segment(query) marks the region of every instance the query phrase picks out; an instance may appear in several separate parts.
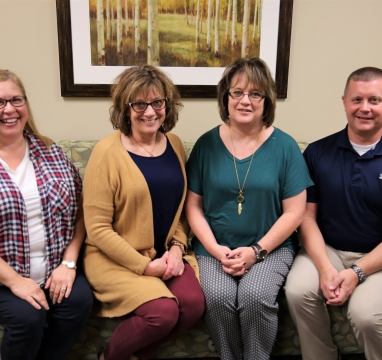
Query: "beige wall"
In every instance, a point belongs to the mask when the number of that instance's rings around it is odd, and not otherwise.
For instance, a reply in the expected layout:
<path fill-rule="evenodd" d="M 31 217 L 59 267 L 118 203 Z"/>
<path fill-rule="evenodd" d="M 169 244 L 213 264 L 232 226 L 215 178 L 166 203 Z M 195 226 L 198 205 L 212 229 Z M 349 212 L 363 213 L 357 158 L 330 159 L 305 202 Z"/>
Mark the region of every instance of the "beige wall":
<path fill-rule="evenodd" d="M 343 128 L 346 122 L 342 107 L 341 98 L 346 78 L 355 69 L 365 66 L 382 67 L 381 35 L 382 31 L 382 0 L 294 0 L 288 94 L 288 99 L 278 101 L 275 125 L 290 134 L 297 140 L 310 142 Z M 55 139 L 99 139 L 112 131 L 108 118 L 109 99 L 77 98 L 62 98 L 60 94 L 58 50 L 55 0 L 0 0 L 0 45 L 0 68 L 7 68 L 17 73 L 23 81 L 39 127 L 41 132 Z M 185 99 L 179 123 L 174 131 L 184 139 L 196 140 L 201 134 L 220 123 L 215 99 Z"/>

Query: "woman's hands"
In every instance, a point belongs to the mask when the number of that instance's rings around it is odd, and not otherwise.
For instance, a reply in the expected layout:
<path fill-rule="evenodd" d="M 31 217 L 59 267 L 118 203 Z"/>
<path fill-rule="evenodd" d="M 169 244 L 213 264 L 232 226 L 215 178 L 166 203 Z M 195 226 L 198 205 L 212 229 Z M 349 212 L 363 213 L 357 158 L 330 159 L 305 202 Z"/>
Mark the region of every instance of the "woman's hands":
<path fill-rule="evenodd" d="M 162 278 L 163 275 L 167 268 L 167 262 L 169 255 L 168 251 L 166 251 L 162 256 L 161 258 L 155 259 L 149 262 L 144 272 L 144 275 Z"/>
<path fill-rule="evenodd" d="M 69 269 L 66 265 L 60 264 L 52 273 L 46 282 L 45 289 L 49 289 L 50 297 L 54 305 L 55 303 L 61 303 L 65 295 L 67 299 L 70 295 L 72 288 L 76 275 L 76 269 Z"/>
<path fill-rule="evenodd" d="M 225 257 L 220 259 L 222 266 L 223 271 L 233 276 L 241 276 L 248 272 L 248 269 L 253 266 L 256 262 L 256 257 L 255 253 L 251 247 L 239 247 L 234 250 L 230 250 L 227 252 Z"/>
<path fill-rule="evenodd" d="M 168 253 L 169 253 L 166 270 L 162 277 L 162 280 L 167 280 L 174 276 L 180 276 L 183 274 L 184 270 L 184 265 L 182 257 L 183 257 L 182 252 L 179 246 L 172 246 L 169 251 Z"/>
<path fill-rule="evenodd" d="M 182 254 L 181 249 L 177 246 L 172 246 L 170 250 L 165 252 L 161 258 L 155 259 L 149 262 L 144 272 L 144 275 L 158 277 L 165 281 L 175 276 L 181 276 L 184 271 L 184 264 L 182 258 Z"/>
<path fill-rule="evenodd" d="M 43 291 L 35 281 L 29 278 L 25 278 L 21 276 L 18 276 L 16 281 L 13 282 L 9 287 L 13 294 L 18 297 L 28 302 L 35 308 L 38 310 L 40 310 L 42 306 L 45 310 L 49 310 L 49 306 L 47 302 L 45 294 Z"/>
<path fill-rule="evenodd" d="M 25 278 L 20 275 L 7 263 L 0 257 L 0 281 L 4 286 L 8 287 L 15 296 L 28 302 L 35 308 L 39 311 L 42 307 L 46 310 L 49 310 L 49 306 L 44 292 L 37 283 L 33 280 L 29 278 Z"/>

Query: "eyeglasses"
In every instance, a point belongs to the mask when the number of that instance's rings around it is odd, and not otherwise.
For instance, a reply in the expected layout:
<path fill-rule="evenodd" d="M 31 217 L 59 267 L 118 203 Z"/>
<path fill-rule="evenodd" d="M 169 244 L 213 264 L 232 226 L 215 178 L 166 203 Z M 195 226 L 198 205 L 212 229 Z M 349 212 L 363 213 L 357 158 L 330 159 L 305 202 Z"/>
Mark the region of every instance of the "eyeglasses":
<path fill-rule="evenodd" d="M 133 109 L 136 112 L 145 112 L 147 108 L 149 105 L 155 110 L 160 110 L 164 108 L 165 108 L 166 104 L 167 98 L 165 98 L 161 99 L 155 100 L 149 103 L 144 102 L 140 102 L 130 103 L 129 104 Z"/>
<path fill-rule="evenodd" d="M 233 91 L 227 93 L 234 99 L 240 99 L 244 97 L 246 95 L 248 95 L 249 99 L 253 101 L 259 101 L 266 97 L 263 95 L 257 92 L 246 93 L 239 91 Z"/>
<path fill-rule="evenodd" d="M 27 97 L 25 96 L 16 96 L 10 99 L 9 100 L 0 98 L 0 109 L 5 108 L 8 102 L 14 107 L 20 107 L 24 105 L 25 105 Z"/>

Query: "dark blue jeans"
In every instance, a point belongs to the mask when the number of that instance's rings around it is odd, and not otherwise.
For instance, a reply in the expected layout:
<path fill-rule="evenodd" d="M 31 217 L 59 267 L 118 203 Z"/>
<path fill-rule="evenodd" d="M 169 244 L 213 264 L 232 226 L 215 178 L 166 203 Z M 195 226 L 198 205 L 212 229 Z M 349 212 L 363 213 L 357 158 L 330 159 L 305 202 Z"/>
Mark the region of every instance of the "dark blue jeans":
<path fill-rule="evenodd" d="M 38 310 L 27 302 L 14 295 L 8 287 L 0 286 L 0 323 L 4 330 L 3 340 L 1 346 L 1 360 L 63 360 L 78 338 L 85 326 L 92 306 L 93 296 L 89 285 L 83 273 L 78 272 L 69 298 L 64 298 L 61 304 L 52 304 L 48 290 L 44 291 L 50 307 L 48 311 L 42 308 Z"/>

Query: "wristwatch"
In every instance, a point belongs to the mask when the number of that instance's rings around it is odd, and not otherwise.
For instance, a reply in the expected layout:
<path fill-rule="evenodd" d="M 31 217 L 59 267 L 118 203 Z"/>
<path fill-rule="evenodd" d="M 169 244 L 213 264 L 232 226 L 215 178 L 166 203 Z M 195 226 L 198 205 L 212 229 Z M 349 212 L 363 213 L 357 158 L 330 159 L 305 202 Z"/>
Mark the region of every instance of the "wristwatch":
<path fill-rule="evenodd" d="M 357 266 L 358 265 L 353 264 L 353 265 L 349 267 L 356 273 L 359 279 L 358 284 L 360 284 L 364 282 L 366 280 L 367 276 L 362 270 L 362 269 Z"/>
<path fill-rule="evenodd" d="M 183 255 L 187 255 L 187 253 L 185 245 L 177 241 L 173 240 L 172 240 L 169 245 L 169 251 L 173 245 L 180 247 L 181 250 Z"/>
<path fill-rule="evenodd" d="M 67 261 L 65 260 L 61 262 L 61 264 L 66 265 L 69 269 L 73 269 L 76 270 L 77 268 L 77 267 L 74 261 Z"/>
<path fill-rule="evenodd" d="M 256 262 L 260 262 L 264 260 L 265 260 L 268 255 L 268 254 L 267 250 L 264 249 L 257 243 L 252 246 L 256 254 Z"/>

